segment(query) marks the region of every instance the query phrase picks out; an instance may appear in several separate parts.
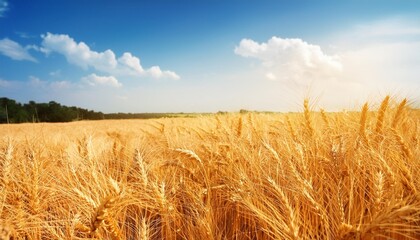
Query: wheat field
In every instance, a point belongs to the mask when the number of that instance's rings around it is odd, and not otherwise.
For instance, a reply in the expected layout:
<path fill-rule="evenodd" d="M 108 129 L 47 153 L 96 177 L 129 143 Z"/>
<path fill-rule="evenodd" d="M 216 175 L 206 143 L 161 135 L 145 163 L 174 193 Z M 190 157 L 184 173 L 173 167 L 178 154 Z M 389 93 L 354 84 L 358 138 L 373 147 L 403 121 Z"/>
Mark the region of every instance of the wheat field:
<path fill-rule="evenodd" d="M 380 104 L 364 104 L 358 112 L 331 113 L 311 110 L 308 101 L 304 101 L 301 113 L 277 114 L 248 113 L 244 114 L 230 114 L 185 118 L 149 120 L 118 120 L 90 121 L 54 124 L 41 123 L 33 124 L 0 125 L 0 239 L 420 239 L 420 188 L 419 111 L 410 107 L 406 100 L 400 101 L 387 97 Z"/>

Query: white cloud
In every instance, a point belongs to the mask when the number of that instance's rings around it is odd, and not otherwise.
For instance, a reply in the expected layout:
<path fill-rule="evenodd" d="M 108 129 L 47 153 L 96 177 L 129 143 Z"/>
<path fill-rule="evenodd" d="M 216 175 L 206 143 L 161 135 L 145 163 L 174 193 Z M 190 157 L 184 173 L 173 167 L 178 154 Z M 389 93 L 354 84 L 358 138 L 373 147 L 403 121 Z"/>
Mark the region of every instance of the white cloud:
<path fill-rule="evenodd" d="M 375 86 L 378 88 L 390 84 L 394 86 L 410 83 L 417 83 L 417 87 L 420 87 L 418 79 L 420 79 L 420 73 L 418 70 L 418 66 L 420 66 L 420 55 L 417 53 L 420 52 L 420 41 L 416 42 L 381 43 L 379 43 L 360 46 L 359 48 L 346 51 L 343 51 L 340 55 L 346 68 L 343 74 L 343 79 L 346 79 L 363 84 L 366 86 L 371 85 Z"/>
<path fill-rule="evenodd" d="M 269 73 L 265 73 L 267 74 L 265 75 L 268 80 L 272 80 L 273 81 L 277 79 L 276 75 L 275 75 L 271 72 L 267 72 Z"/>
<path fill-rule="evenodd" d="M 111 69 L 115 69 L 117 65 L 117 62 L 115 58 L 115 55 L 110 49 L 100 53 L 93 51 L 83 42 L 77 43 L 71 38 L 67 35 L 46 33 L 48 35 L 42 35 L 43 40 L 42 43 L 43 47 L 51 51 L 59 53 L 65 56 L 68 62 L 86 69 L 89 67 L 93 67 L 97 70 L 103 71 L 107 71 Z"/>
<path fill-rule="evenodd" d="M 10 82 L 2 79 L 0 79 L 0 87 L 5 88 L 10 86 L 12 84 Z"/>
<path fill-rule="evenodd" d="M 157 79 L 162 78 L 168 78 L 176 80 L 180 79 L 180 78 L 175 72 L 169 71 L 162 71 L 159 66 L 153 66 L 150 68 L 146 70 L 144 70 L 140 63 L 140 59 L 134 56 L 130 53 L 129 52 L 125 52 L 119 59 L 118 57 L 118 62 L 119 64 L 117 69 L 115 72 L 118 74 L 124 75 L 139 76 L 150 76 Z"/>
<path fill-rule="evenodd" d="M 34 76 L 29 76 L 29 81 L 27 84 L 31 87 L 37 88 L 38 89 L 51 90 L 68 89 L 76 85 L 68 81 L 63 80 L 57 81 L 51 81 L 43 80 L 38 77 Z"/>
<path fill-rule="evenodd" d="M 106 86 L 116 87 L 117 88 L 122 86 L 122 84 L 113 76 L 99 76 L 95 74 L 90 74 L 90 75 L 83 77 L 81 80 L 91 86 L 105 85 Z"/>
<path fill-rule="evenodd" d="M 400 18 L 391 18 L 387 19 L 383 19 L 372 22 L 368 22 L 356 25 L 344 30 L 334 33 L 329 36 L 329 41 L 334 42 L 336 50 L 340 51 L 357 50 L 368 45 L 376 45 L 380 43 L 388 44 L 406 42 L 420 41 L 420 20 L 411 20 Z"/>
<path fill-rule="evenodd" d="M 172 79 L 177 80 L 181 79 L 179 78 L 181 77 L 174 72 L 172 71 L 165 71 L 161 74 L 167 76 Z"/>
<path fill-rule="evenodd" d="M 5 39 L 0 40 L 0 53 L 14 60 L 26 60 L 36 62 L 38 61 L 28 53 L 27 49 L 23 47 L 18 43 L 11 40 L 7 38 L 3 38 Z"/>
<path fill-rule="evenodd" d="M 53 77 L 56 77 L 61 76 L 61 71 L 59 68 L 58 70 L 50 72 L 49 75 Z"/>
<path fill-rule="evenodd" d="M 27 45 L 25 48 L 25 50 L 34 50 L 38 52 L 44 53 L 46 55 L 50 54 L 51 51 L 48 49 L 41 47 L 40 47 L 36 45 Z"/>
<path fill-rule="evenodd" d="M 335 50 L 340 57 L 344 68 L 341 77 L 343 81 L 352 82 L 360 85 L 359 90 L 353 87 L 347 87 L 345 92 L 358 92 L 355 94 L 374 92 L 378 92 L 395 94 L 399 94 L 418 97 L 418 92 L 420 89 L 420 71 L 418 71 L 420 64 L 420 24 L 420 19 L 389 18 L 366 23 L 355 26 L 346 31 L 336 33 L 330 37 L 329 41 L 334 43 L 337 47 Z"/>
<path fill-rule="evenodd" d="M 129 98 L 130 97 L 122 95 L 118 95 L 115 97 L 119 100 L 123 101 L 127 101 Z"/>
<path fill-rule="evenodd" d="M 308 80 L 317 80 L 334 79 L 342 70 L 342 64 L 338 56 L 331 56 L 324 53 L 319 46 L 310 44 L 300 39 L 285 39 L 277 37 L 273 37 L 265 43 L 259 43 L 249 39 L 242 39 L 239 45 L 235 49 L 236 54 L 243 57 L 255 58 L 261 61 L 262 67 L 266 72 L 265 77 L 271 80 L 278 79 L 287 82 L 292 82 L 299 85 L 304 85 L 308 83 Z"/>
<path fill-rule="evenodd" d="M 8 2 L 4 0 L 0 0 L 0 17 L 4 17 L 4 13 L 8 10 Z"/>
<path fill-rule="evenodd" d="M 415 36 L 420 36 L 420 28 L 417 23 L 413 23 L 404 19 L 400 18 L 391 18 L 389 19 L 385 19 L 378 21 L 365 24 L 361 24 L 354 26 L 351 32 L 355 36 L 367 38 L 370 37 L 378 37 L 382 38 L 386 37 L 390 37 Z"/>
<path fill-rule="evenodd" d="M 71 82 L 67 81 L 55 81 L 50 83 L 50 87 L 54 89 L 66 89 L 71 87 L 72 86 Z"/>
<path fill-rule="evenodd" d="M 26 39 L 32 39 L 37 38 L 37 36 L 29 34 L 26 32 L 15 31 L 15 35 L 16 34 L 20 37 Z"/>
<path fill-rule="evenodd" d="M 156 78 L 170 77 L 169 78 L 177 80 L 181 78 L 174 72 L 170 71 L 162 71 L 159 66 L 152 66 L 151 68 L 147 70 L 147 73 L 153 77 Z"/>
<path fill-rule="evenodd" d="M 119 59 L 118 57 L 118 62 L 120 63 L 121 67 L 121 71 L 128 73 L 130 75 L 136 75 L 140 74 L 140 75 L 144 73 L 144 69 L 142 67 L 140 63 L 140 59 L 134 56 L 130 53 L 129 52 L 125 52 Z"/>
<path fill-rule="evenodd" d="M 29 76 L 29 85 L 33 86 L 34 87 L 46 87 L 47 85 L 47 81 L 42 80 L 39 78 L 35 76 Z"/>
<path fill-rule="evenodd" d="M 180 77 L 175 73 L 171 71 L 161 71 L 159 67 L 153 67 L 149 69 L 145 69 L 141 66 L 140 59 L 128 52 L 123 53 L 123 55 L 117 59 L 113 51 L 109 49 L 103 52 L 97 52 L 90 49 L 88 45 L 83 42 L 77 43 L 74 39 L 67 35 L 63 34 L 57 34 L 47 33 L 46 35 L 42 35 L 43 41 L 42 43 L 43 47 L 51 51 L 64 55 L 69 63 L 76 65 L 85 69 L 92 68 L 108 74 L 120 76 L 136 76 L 140 77 L 147 76 L 155 78 L 162 78 L 179 79 Z"/>
<path fill-rule="evenodd" d="M 259 43 L 249 39 L 243 39 L 235 49 L 237 55 L 248 58 L 256 59 L 259 63 L 256 67 L 254 66 L 244 73 L 256 79 L 262 77 L 271 81 L 258 82 L 260 85 L 277 84 L 282 85 L 276 90 L 290 89 L 291 95 L 283 95 L 283 99 L 291 99 L 295 95 L 317 99 L 317 105 L 332 110 L 338 110 L 356 107 L 353 101 L 377 101 L 387 94 L 391 94 L 417 99 L 420 88 L 420 73 L 419 69 L 420 63 L 420 20 L 385 19 L 351 27 L 346 30 L 332 33 L 323 39 L 324 46 L 335 46 L 326 48 L 328 52 L 319 46 L 312 45 L 300 39 L 282 39 L 274 37 L 264 43 Z M 255 94 L 255 98 L 264 99 L 264 94 Z M 269 89 L 260 92 L 271 91 Z"/>

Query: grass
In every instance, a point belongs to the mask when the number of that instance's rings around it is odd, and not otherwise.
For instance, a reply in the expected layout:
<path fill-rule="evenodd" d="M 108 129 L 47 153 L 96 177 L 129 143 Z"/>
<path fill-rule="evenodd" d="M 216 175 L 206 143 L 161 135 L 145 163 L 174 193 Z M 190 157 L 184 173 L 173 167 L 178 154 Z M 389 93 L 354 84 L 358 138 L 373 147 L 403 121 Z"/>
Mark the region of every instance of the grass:
<path fill-rule="evenodd" d="M 334 113 L 312 111 L 306 99 L 301 113 L 287 114 L 262 114 L 252 113 L 152 120 L 116 120 L 77 122 L 61 124 L 34 124 L 0 125 L 0 239 L 411 239 L 420 239 L 420 191 L 419 110 L 411 109 L 406 100 L 396 102 L 388 96 L 376 110 L 374 105 L 365 104 L 360 112 Z"/>

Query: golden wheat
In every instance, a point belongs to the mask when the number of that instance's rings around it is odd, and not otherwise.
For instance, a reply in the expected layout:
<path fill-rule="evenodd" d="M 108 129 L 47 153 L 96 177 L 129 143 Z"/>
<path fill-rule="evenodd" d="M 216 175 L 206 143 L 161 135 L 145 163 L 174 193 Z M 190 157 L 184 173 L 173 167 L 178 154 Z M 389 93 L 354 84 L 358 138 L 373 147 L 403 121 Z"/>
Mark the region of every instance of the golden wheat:
<path fill-rule="evenodd" d="M 229 114 L 173 119 L 75 122 L 62 124 L 36 124 L 0 125 L 0 238 L 7 239 L 258 239 L 420 239 L 420 175 L 419 117 L 420 111 L 410 107 L 406 98 L 396 105 L 388 95 L 377 110 L 365 103 L 359 112 L 326 113 L 323 109 L 319 114 L 310 111 L 308 99 L 304 101 L 302 113 L 277 114 L 249 113 L 245 115 Z M 376 125 L 371 123 L 373 116 L 376 116 Z"/>

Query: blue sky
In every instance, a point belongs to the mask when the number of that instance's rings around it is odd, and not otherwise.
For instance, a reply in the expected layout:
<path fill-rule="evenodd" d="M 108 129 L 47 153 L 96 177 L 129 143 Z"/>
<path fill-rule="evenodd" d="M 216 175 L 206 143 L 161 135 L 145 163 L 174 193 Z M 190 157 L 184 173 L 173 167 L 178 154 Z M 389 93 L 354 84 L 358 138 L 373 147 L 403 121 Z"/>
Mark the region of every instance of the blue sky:
<path fill-rule="evenodd" d="M 94 1 L 35 1 L 0 0 L 0 95 L 24 102 L 31 100 L 39 102 L 53 101 L 108 112 L 182 112 L 232 111 L 243 109 L 282 111 L 295 111 L 300 109 L 304 97 L 312 97 L 315 108 L 322 107 L 331 110 L 357 107 L 365 101 L 374 101 L 388 93 L 402 97 L 409 97 L 415 105 L 418 101 L 420 84 L 420 1 L 285 1 L 263 0 L 161 1 Z"/>

